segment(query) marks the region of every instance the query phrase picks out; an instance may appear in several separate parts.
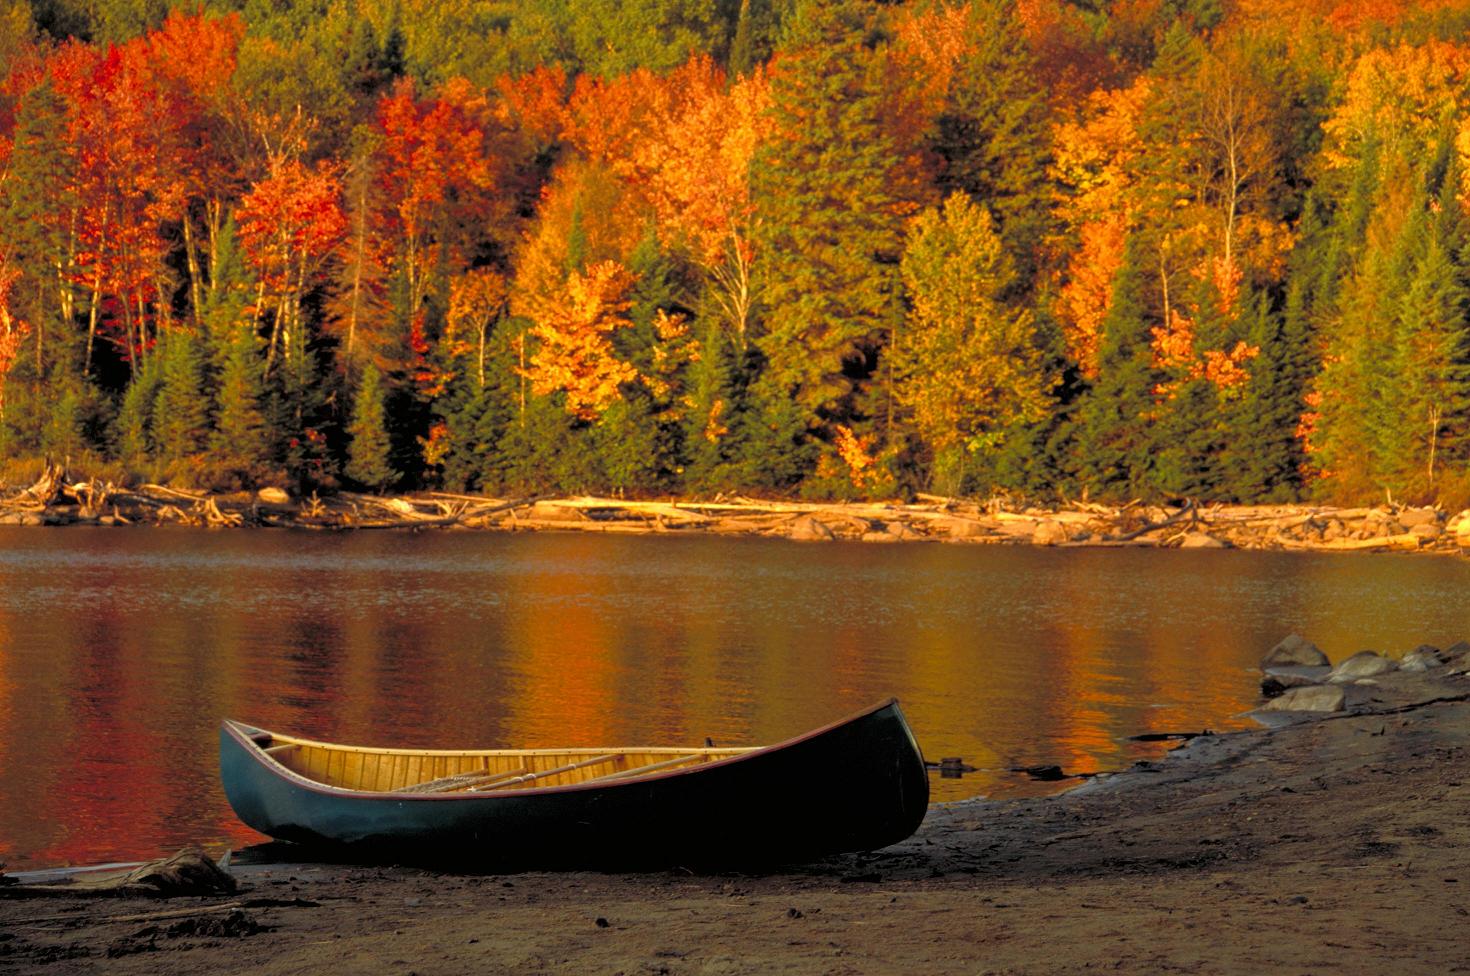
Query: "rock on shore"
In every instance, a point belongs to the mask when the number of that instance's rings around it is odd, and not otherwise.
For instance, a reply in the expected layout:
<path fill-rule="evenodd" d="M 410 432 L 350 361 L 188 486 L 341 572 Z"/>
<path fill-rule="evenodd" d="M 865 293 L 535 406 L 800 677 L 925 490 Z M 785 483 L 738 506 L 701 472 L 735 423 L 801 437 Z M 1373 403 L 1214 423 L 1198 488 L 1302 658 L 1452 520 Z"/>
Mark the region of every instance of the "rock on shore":
<path fill-rule="evenodd" d="M 1285 667 L 1323 667 L 1331 665 L 1328 657 L 1314 644 L 1297 634 L 1292 634 L 1282 640 L 1262 659 L 1261 666 L 1263 670 Z"/>

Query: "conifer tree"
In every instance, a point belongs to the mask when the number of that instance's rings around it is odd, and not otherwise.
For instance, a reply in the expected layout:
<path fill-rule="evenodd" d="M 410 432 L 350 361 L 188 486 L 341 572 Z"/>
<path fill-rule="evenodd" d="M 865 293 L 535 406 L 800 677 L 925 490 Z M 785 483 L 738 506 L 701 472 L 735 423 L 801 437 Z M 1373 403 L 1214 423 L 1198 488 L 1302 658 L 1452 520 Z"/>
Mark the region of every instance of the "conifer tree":
<path fill-rule="evenodd" d="M 1155 442 L 1150 429 L 1154 406 L 1153 392 L 1161 378 L 1152 363 L 1149 328 L 1145 318 L 1144 273 L 1140 267 L 1140 247 L 1131 240 L 1113 288 L 1112 304 L 1103 324 L 1097 378 L 1078 404 L 1074 462 L 1079 486 L 1096 497 L 1118 497 L 1138 494 L 1149 487 Z"/>
<path fill-rule="evenodd" d="M 206 393 L 206 380 L 202 351 L 198 341 L 191 333 L 180 331 L 168 336 L 162 352 L 162 376 L 153 423 L 154 440 L 160 459 L 174 461 L 193 456 L 203 451 L 209 431 L 210 399 Z"/>
<path fill-rule="evenodd" d="M 1402 363 L 1404 337 L 1396 324 L 1398 298 L 1405 293 L 1428 232 L 1428 199 L 1423 183 L 1406 160 L 1399 174 L 1384 180 L 1374 202 L 1362 241 L 1348 248 L 1358 254 L 1325 329 L 1324 364 L 1315 384 L 1320 403 L 1311 441 L 1315 461 L 1329 477 L 1319 486 L 1339 498 L 1361 500 L 1376 498 L 1394 487 L 1388 480 L 1393 464 L 1394 444 L 1403 421 L 1404 380 L 1394 372 Z M 1353 220 L 1353 213 L 1344 211 L 1343 219 Z"/>
<path fill-rule="evenodd" d="M 738 422 L 733 424 L 735 450 L 733 459 L 741 484 L 766 490 L 789 491 L 795 489 L 815 468 L 820 452 L 820 443 L 809 436 L 810 414 L 768 374 L 753 370 L 759 376 L 750 386 L 746 409 L 738 415 Z"/>
<path fill-rule="evenodd" d="M 91 404 L 85 384 L 73 375 L 62 375 L 51 387 L 47 394 L 51 404 L 42 430 L 40 447 L 43 454 L 59 460 L 72 459 L 80 460 L 89 445 L 86 435 Z"/>
<path fill-rule="evenodd" d="M 755 28 L 751 6 L 751 0 L 739 0 L 735 24 L 727 61 L 730 74 L 736 77 L 742 77 L 748 74 L 756 63 L 755 42 Z"/>
<path fill-rule="evenodd" d="M 1013 4 L 1005 0 L 978 0 L 972 6 L 970 29 L 975 39 L 970 55 L 960 64 L 935 124 L 930 147 L 940 162 L 936 186 L 944 198 L 961 191 L 988 208 L 997 221 L 1000 236 L 1017 267 L 1015 285 L 1025 290 L 1032 280 L 1039 245 L 1048 228 L 1050 214 L 1056 195 L 1049 179 L 1052 134 L 1051 113 L 1040 75 Z"/>
<path fill-rule="evenodd" d="M 1458 168 L 1454 166 L 1438 188 L 1432 215 L 1426 222 L 1423 241 L 1417 252 L 1407 285 L 1398 298 L 1393 323 L 1398 335 L 1392 367 L 1397 376 L 1399 422 L 1390 433 L 1393 442 L 1387 446 L 1392 480 L 1401 496 L 1433 501 L 1436 484 L 1446 470 L 1459 467 L 1466 458 L 1467 421 L 1470 415 L 1470 294 L 1463 264 L 1467 244 L 1465 220 L 1458 198 L 1460 182 Z"/>
<path fill-rule="evenodd" d="M 622 384 L 619 398 L 597 422 L 595 438 L 611 488 L 618 491 L 648 491 L 667 484 L 677 464 L 680 429 L 677 419 L 681 412 L 685 378 L 682 374 L 688 357 L 685 321 L 687 314 L 679 300 L 687 287 L 675 262 L 662 252 L 651 228 L 629 257 L 629 269 L 636 279 L 630 293 L 629 320 L 632 326 L 614 333 L 613 344 L 619 358 L 633 366 L 639 379 Z"/>
<path fill-rule="evenodd" d="M 14 283 L 13 303 L 24 311 L 22 316 L 33 324 L 30 377 L 37 384 L 65 357 L 52 348 L 53 340 L 66 341 L 78 300 L 74 215 L 81 204 L 76 191 L 76 150 L 67 142 L 67 107 L 48 80 L 23 93 L 15 108 L 14 131 L 0 191 L 0 246 L 23 276 Z M 78 364 L 84 369 L 90 366 L 89 357 Z M 23 370 L 16 378 L 17 384 L 25 374 Z"/>
<path fill-rule="evenodd" d="M 797 10 L 789 32 L 781 70 L 771 82 L 778 137 L 760 147 L 752 168 L 753 198 L 761 218 L 756 247 L 763 266 L 764 330 L 756 342 L 765 359 L 764 378 L 755 393 L 763 415 L 792 417 L 785 401 L 793 401 L 802 423 L 810 428 L 856 420 L 864 414 L 863 394 L 877 354 L 899 314 L 897 262 L 902 246 L 901 207 L 893 192 L 894 143 L 883 122 L 877 7 L 863 0 L 809 0 Z"/>
<path fill-rule="evenodd" d="M 735 486 L 735 475 L 728 466 L 735 446 L 732 429 L 740 412 L 739 392 L 737 388 L 732 349 L 727 331 L 715 320 L 706 325 L 701 337 L 699 359 L 690 367 L 688 412 L 685 416 L 682 441 L 684 461 L 683 484 L 685 490 L 700 493 L 710 493 Z"/>
<path fill-rule="evenodd" d="M 153 436 L 155 409 L 163 379 L 160 357 L 152 356 L 145 360 L 134 374 L 125 392 L 114 426 L 114 439 L 118 458 L 128 465 L 139 466 L 146 464 L 153 454 L 155 441 Z"/>
<path fill-rule="evenodd" d="M 352 419 L 347 431 L 350 438 L 349 459 L 344 472 L 348 477 L 367 488 L 381 491 L 396 483 L 401 475 L 391 467 L 392 450 L 387 427 L 385 409 L 385 396 L 380 371 L 370 362 L 363 369 L 355 399 Z"/>
<path fill-rule="evenodd" d="M 211 440 L 212 453 L 225 463 L 247 472 L 264 465 L 270 458 L 271 442 L 262 405 L 263 392 L 258 342 L 252 331 L 242 323 L 236 327 L 234 340 L 230 344 L 220 372 L 217 392 L 215 430 Z"/>
<path fill-rule="evenodd" d="M 1306 338 L 1302 288 L 1293 288 L 1283 312 L 1273 311 L 1268 296 L 1260 293 L 1247 307 L 1246 341 L 1260 352 L 1250 364 L 1250 377 L 1237 401 L 1225 407 L 1226 436 L 1220 446 L 1218 467 L 1226 496 L 1242 502 L 1289 502 L 1298 494 L 1305 457 L 1295 430 L 1306 407 L 1303 398 L 1311 351 Z"/>

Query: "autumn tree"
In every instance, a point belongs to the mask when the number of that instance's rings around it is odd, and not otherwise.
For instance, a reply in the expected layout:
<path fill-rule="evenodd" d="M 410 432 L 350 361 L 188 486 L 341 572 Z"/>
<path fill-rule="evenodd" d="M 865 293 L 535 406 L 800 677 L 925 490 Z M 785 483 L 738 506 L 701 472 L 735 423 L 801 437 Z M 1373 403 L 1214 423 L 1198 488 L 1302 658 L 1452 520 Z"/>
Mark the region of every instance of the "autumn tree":
<path fill-rule="evenodd" d="M 306 344 L 307 324 L 302 311 L 303 298 L 316 286 L 347 232 L 347 224 L 341 205 L 341 185 L 336 173 L 327 164 L 310 169 L 295 159 L 273 159 L 269 176 L 254 185 L 242 200 L 236 212 L 242 249 L 259 283 L 256 316 L 270 315 L 271 328 L 266 354 L 266 371 L 279 359 L 298 369 Z"/>
<path fill-rule="evenodd" d="M 369 339 L 385 363 L 400 364 L 409 356 L 408 341 L 411 324 L 430 295 L 447 284 L 439 269 L 456 272 L 471 265 L 478 227 L 485 218 L 495 176 L 486 141 L 489 107 L 485 94 L 462 80 L 449 82 L 427 97 L 420 99 L 413 85 L 403 81 L 379 101 L 374 121 L 375 145 L 371 167 L 372 189 L 355 206 L 372 208 L 354 219 L 365 220 L 378 238 L 379 267 L 388 280 L 390 322 L 378 322 L 364 332 L 359 321 L 346 324 L 358 340 Z"/>
<path fill-rule="evenodd" d="M 637 379 L 637 369 L 615 356 L 611 338 L 616 331 L 628 327 L 629 292 L 635 282 L 631 273 L 617 262 L 605 261 L 589 266 L 585 275 L 572 270 L 568 275 L 565 294 L 553 296 L 527 310 L 535 322 L 531 332 L 535 345 L 524 371 L 536 395 L 563 394 L 566 412 L 582 420 L 595 420 L 620 397 L 619 386 Z"/>
<path fill-rule="evenodd" d="M 925 210 L 912 226 L 900 269 L 912 311 L 888 350 L 893 362 L 895 400 L 910 414 L 920 437 L 935 457 L 937 479 L 946 493 L 958 490 L 968 458 L 994 450 L 1013 426 L 1042 419 L 1049 411 L 1051 381 L 1045 374 L 1030 312 L 1008 306 L 1002 298 L 1016 273 L 988 210 L 957 191 L 939 208 Z"/>

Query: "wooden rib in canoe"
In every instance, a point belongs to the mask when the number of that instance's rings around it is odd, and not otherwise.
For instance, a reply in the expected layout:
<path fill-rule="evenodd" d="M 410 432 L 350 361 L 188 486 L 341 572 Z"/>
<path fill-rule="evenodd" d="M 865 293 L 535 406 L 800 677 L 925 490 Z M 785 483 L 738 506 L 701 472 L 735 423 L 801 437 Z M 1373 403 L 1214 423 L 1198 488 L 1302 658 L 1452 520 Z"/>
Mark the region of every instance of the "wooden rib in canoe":
<path fill-rule="evenodd" d="M 781 743 L 759 748 L 656 747 L 516 750 L 416 750 L 337 745 L 225 721 L 221 730 L 221 777 L 231 806 L 246 824 L 276 839 L 343 847 L 364 860 L 423 860 L 512 867 L 772 864 L 885 846 L 913 834 L 927 809 L 928 783 L 922 755 L 895 700 Z"/>

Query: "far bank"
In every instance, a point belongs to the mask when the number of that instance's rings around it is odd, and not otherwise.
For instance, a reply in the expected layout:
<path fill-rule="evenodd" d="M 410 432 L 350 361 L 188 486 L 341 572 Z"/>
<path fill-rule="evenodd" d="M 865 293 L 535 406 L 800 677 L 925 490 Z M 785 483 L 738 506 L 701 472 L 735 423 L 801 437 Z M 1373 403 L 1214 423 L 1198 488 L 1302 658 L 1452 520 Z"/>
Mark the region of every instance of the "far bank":
<path fill-rule="evenodd" d="M 642 500 L 596 497 L 495 497 L 444 492 L 368 495 L 344 491 L 296 496 L 276 486 L 225 494 L 156 485 L 120 486 L 106 481 L 70 479 L 60 467 L 48 467 L 35 484 L 25 488 L 0 488 L 0 525 L 186 526 L 288 528 L 323 531 L 370 530 L 470 530 L 516 532 L 542 531 L 775 537 L 807 542 L 842 540 L 876 544 L 936 542 L 976 545 L 1033 545 L 1051 547 L 1127 547 L 1351 552 L 1390 551 L 1460 554 L 1470 550 L 1470 510 L 1453 514 L 1437 508 L 1391 505 L 1352 508 L 1308 505 L 1155 505 L 1136 502 L 1115 506 L 1084 502 L 1047 506 L 1002 498 L 984 500 L 921 495 L 911 502 L 808 502 L 730 497 Z"/>

